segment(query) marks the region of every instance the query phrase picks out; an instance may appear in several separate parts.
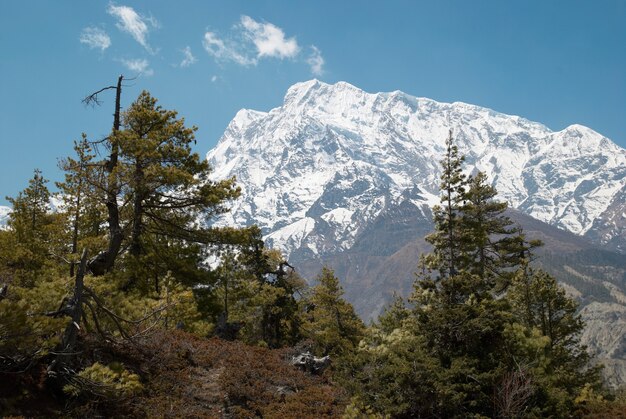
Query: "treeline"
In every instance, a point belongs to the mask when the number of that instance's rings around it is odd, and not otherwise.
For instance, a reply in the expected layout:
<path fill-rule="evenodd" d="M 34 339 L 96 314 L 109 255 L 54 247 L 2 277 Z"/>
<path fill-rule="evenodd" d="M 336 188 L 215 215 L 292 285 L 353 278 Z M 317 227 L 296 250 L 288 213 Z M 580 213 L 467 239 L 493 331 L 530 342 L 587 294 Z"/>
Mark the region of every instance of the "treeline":
<path fill-rule="evenodd" d="M 461 158 L 450 134 L 443 164 L 441 205 L 434 209 L 435 231 L 427 238 L 435 250 L 421 257 L 413 294 L 406 302 L 398 298 L 374 324 L 366 328 L 344 297 L 340 283 L 331 270 L 323 269 L 312 288 L 278 251 L 265 247 L 259 228 L 216 227 L 212 223 L 240 195 L 234 179 L 212 181 L 210 166 L 191 150 L 195 128 L 188 128 L 176 112 L 165 109 L 146 91 L 123 113 L 119 108 L 123 77 L 116 83 L 88 97 L 87 101 L 98 102 L 98 95 L 109 89 L 117 92 L 112 134 L 95 142 L 84 135 L 74 144 L 75 155 L 59 161 L 66 178 L 56 185 L 60 192 L 53 197 L 41 172 L 36 170 L 26 189 L 9 199 L 13 207 L 7 228 L 0 233 L 0 391 L 13 391 L 0 402 L 0 415 L 20 414 L 23 403 L 45 393 L 72 406 L 61 415 L 85 414 L 75 406 L 124 406 L 125 402 L 148 391 L 151 377 L 118 348 L 134 348 L 127 353 L 155 353 L 158 340 L 148 337 L 170 333 L 180 341 L 188 332 L 202 339 L 213 336 L 269 349 L 300 347 L 332 359 L 331 368 L 324 372 L 324 390 L 309 398 L 310 417 L 335 416 L 342 410 L 345 417 L 566 417 L 620 407 L 602 387 L 598 370 L 579 341 L 583 325 L 574 303 L 550 276 L 529 266 L 535 244 L 504 215 L 506 204 L 497 200 L 483 173 L 465 177 Z M 263 416 L 249 393 L 230 398 L 242 416 Z M 285 412 L 299 390 L 294 387 L 273 402 L 272 412 Z M 241 373 L 241 388 L 228 381 L 228 388 L 268 395 L 247 382 L 252 375 Z M 104 364 L 95 354 L 113 346 L 117 348 Z"/>

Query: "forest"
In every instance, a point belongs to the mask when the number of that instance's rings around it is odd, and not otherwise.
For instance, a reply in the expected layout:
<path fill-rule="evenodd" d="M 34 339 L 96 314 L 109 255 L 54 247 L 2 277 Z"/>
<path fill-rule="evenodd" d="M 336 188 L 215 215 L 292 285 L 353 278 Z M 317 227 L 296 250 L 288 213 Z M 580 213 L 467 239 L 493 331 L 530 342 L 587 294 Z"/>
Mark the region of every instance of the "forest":
<path fill-rule="evenodd" d="M 188 127 L 176 111 L 165 109 L 145 90 L 125 111 L 120 108 L 124 77 L 86 98 L 86 104 L 99 104 L 101 95 L 117 95 L 111 133 L 101 140 L 84 135 L 74 142 L 74 154 L 58 160 L 65 179 L 55 184 L 55 193 L 39 169 L 20 193 L 8 199 L 12 206 L 7 228 L 0 231 L 0 415 L 15 417 L 224 417 L 309 418 L 626 417 L 625 392 L 611 391 L 602 384 L 599 366 L 579 341 L 584 326 L 575 303 L 551 276 L 535 266 L 534 250 L 540 245 L 505 215 L 507 207 L 483 173 L 467 175 L 451 131 L 441 161 L 441 203 L 433 209 L 435 229 L 427 238 L 434 251 L 416 257 L 414 290 L 407 300 L 398 296 L 375 322 L 366 325 L 343 296 L 340 280 L 330 268 L 324 268 L 316 278 L 302 278 L 280 251 L 266 246 L 259 227 L 236 228 L 215 223 L 240 193 L 236 179 L 213 179 L 208 163 L 193 151 L 196 127 Z M 294 364 L 294 359 L 304 356 L 320 364 Z"/>

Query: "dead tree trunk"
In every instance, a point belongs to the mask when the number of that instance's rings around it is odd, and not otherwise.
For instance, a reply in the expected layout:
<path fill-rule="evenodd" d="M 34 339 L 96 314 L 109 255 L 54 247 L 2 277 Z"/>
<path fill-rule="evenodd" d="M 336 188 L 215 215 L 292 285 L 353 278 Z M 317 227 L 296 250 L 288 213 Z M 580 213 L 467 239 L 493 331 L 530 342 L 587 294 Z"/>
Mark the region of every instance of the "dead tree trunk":
<path fill-rule="evenodd" d="M 91 104 L 99 104 L 98 94 L 105 90 L 112 89 L 116 89 L 116 96 L 113 127 L 112 132 L 109 138 L 110 152 L 109 159 L 105 162 L 104 167 L 107 173 L 105 206 L 106 205 L 108 216 L 109 239 L 107 249 L 98 255 L 89 263 L 89 267 L 92 273 L 97 276 L 102 275 L 112 269 L 121 247 L 124 236 L 120 223 L 120 219 L 118 203 L 119 189 L 118 175 L 115 169 L 118 167 L 119 151 L 118 134 L 121 125 L 120 116 L 122 83 L 124 79 L 124 75 L 120 75 L 116 86 L 108 86 L 92 94 L 83 100 L 84 103 Z"/>
<path fill-rule="evenodd" d="M 80 211 L 82 188 L 82 178 L 80 178 L 77 189 L 77 195 L 75 205 L 75 211 L 72 230 L 72 243 L 71 254 L 74 255 L 77 253 L 78 247 L 79 223 L 80 223 Z M 74 277 L 75 269 L 75 262 L 73 259 L 70 264 L 70 277 Z"/>
<path fill-rule="evenodd" d="M 74 291 L 73 295 L 60 310 L 58 314 L 62 313 L 69 316 L 70 320 L 66 327 L 57 351 L 57 357 L 52 363 L 49 368 L 49 375 L 54 376 L 59 373 L 64 373 L 68 365 L 73 357 L 81 319 L 83 312 L 82 308 L 83 302 L 84 279 L 87 263 L 87 249 L 84 249 L 82 255 L 75 281 Z"/>
<path fill-rule="evenodd" d="M 114 119 L 113 129 L 111 141 L 111 152 L 109 161 L 107 163 L 106 168 L 108 173 L 107 198 L 106 204 L 109 217 L 109 244 L 106 253 L 105 264 L 104 268 L 108 272 L 113 266 L 122 244 L 123 234 L 120 224 L 118 203 L 117 200 L 119 192 L 119 187 L 116 170 L 118 163 L 119 147 L 117 135 L 120 129 L 120 104 L 123 76 L 120 74 L 116 88 L 116 97 Z"/>

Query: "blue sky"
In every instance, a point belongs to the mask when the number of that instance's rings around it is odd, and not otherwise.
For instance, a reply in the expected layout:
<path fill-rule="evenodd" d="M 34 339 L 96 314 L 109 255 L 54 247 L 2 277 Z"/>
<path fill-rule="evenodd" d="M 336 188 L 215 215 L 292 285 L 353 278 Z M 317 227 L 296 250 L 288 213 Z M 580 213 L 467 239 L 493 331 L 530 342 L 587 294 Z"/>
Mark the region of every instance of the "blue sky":
<path fill-rule="evenodd" d="M 199 126 L 197 151 L 203 154 L 214 145 L 237 110 L 244 108 L 266 110 L 280 105 L 286 89 L 295 82 L 316 78 L 329 82 L 344 80 L 370 92 L 399 90 L 441 101 L 463 101 L 535 120 L 557 130 L 574 123 L 586 125 L 626 147 L 626 1 L 391 1 L 261 1 L 38 1 L 2 1 L 0 9 L 0 204 L 24 188 L 34 168 L 41 168 L 48 179 L 60 181 L 62 174 L 56 169 L 57 159 L 71 153 L 72 141 L 85 131 L 91 140 L 106 136 L 112 121 L 113 95 L 105 96 L 102 108 L 85 108 L 80 101 L 88 93 L 114 83 L 118 74 L 137 78 L 124 89 L 122 105 L 126 106 L 145 88 L 167 108 L 178 110 L 188 123 Z"/>

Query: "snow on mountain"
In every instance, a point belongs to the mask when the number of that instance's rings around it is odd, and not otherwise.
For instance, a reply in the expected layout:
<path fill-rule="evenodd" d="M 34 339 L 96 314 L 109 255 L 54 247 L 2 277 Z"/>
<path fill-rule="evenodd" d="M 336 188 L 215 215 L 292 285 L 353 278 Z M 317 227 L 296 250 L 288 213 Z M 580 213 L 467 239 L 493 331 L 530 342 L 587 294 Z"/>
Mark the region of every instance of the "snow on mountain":
<path fill-rule="evenodd" d="M 360 231 L 387 207 L 402 199 L 404 191 L 417 187 L 419 194 L 411 199 L 416 206 L 438 203 L 439 163 L 444 151 L 444 141 L 451 129 L 470 170 L 484 170 L 500 193 L 514 207 L 536 218 L 578 234 L 594 236 L 594 224 L 606 218 L 598 241 L 613 244 L 614 248 L 625 250 L 624 228 L 626 208 L 623 196 L 626 185 L 626 151 L 593 130 L 576 124 L 556 133 L 539 123 L 465 103 L 442 103 L 399 92 L 369 94 L 343 81 L 332 85 L 315 80 L 296 84 L 287 91 L 283 105 L 268 112 L 240 110 L 231 122 L 216 147 L 206 155 L 215 170 L 214 178 L 236 177 L 243 193 L 223 222 L 239 225 L 257 223 L 270 243 L 289 254 L 300 247 L 317 255 L 349 248 Z"/>
<path fill-rule="evenodd" d="M 0 206 L 0 229 L 2 229 L 6 227 L 11 209 L 11 208 L 3 206 Z"/>

